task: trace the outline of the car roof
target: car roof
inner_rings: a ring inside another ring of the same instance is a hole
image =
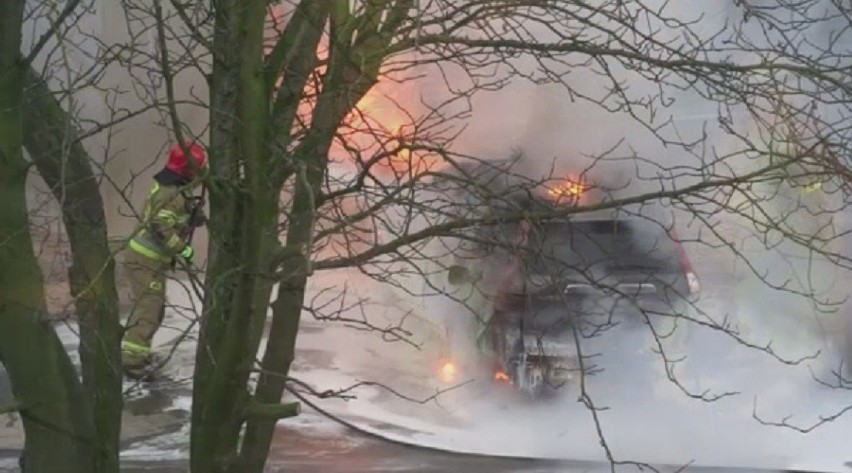
[[[581,210],[565,217],[572,220],[619,220],[642,219],[658,219],[665,215],[664,209],[658,200],[650,200],[645,202],[627,204],[613,207],[590,210],[583,210],[584,204],[576,207]],[[517,209],[533,209],[537,207],[543,210],[570,206],[560,204],[543,197],[524,195],[513,198]]]
[[[531,189],[513,188],[511,179],[521,177],[515,168],[518,159],[504,159],[492,161],[464,160],[451,163],[444,163],[434,170],[436,174],[431,181],[436,184],[444,183],[464,186],[464,179],[469,178],[490,189],[492,194],[499,197],[498,207],[500,211],[513,212],[524,210],[556,208],[561,205],[543,196],[533,193]],[[577,221],[600,220],[626,220],[639,219],[652,220],[665,224],[671,223],[671,217],[659,200],[650,199],[645,202],[636,203],[610,208],[585,211],[572,214],[567,218]]]

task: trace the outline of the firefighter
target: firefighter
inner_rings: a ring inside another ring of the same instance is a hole
[[[156,367],[152,356],[151,343],[164,318],[166,279],[167,273],[175,267],[178,259],[190,263],[194,255],[194,251],[189,240],[193,229],[204,224],[205,218],[201,210],[202,200],[192,195],[195,188],[199,187],[200,179],[196,179],[206,166],[206,153],[202,147],[191,142],[184,147],[178,145],[171,148],[165,168],[154,176],[154,183],[147,198],[141,222],[125,251],[125,262],[130,282],[133,306],[122,341],[122,365],[125,375],[133,379],[148,379]],[[184,150],[188,151],[193,161],[189,160]]]

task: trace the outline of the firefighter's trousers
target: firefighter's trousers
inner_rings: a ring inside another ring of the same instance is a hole
[[[132,300],[132,309],[126,325],[122,345],[122,363],[125,368],[130,368],[144,366],[149,360],[151,352],[151,342],[156,332],[161,326],[164,316],[166,297],[166,276],[170,269],[170,263],[151,259],[128,248],[125,252],[125,265],[129,276]]]

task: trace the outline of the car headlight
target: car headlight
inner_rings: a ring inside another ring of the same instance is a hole
[[[686,275],[689,293],[690,297],[697,298],[700,293],[701,288],[700,283],[696,274],[692,272],[688,272]]]

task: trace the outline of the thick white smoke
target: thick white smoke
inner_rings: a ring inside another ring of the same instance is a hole
[[[731,333],[756,347],[770,346],[777,355],[790,361],[822,351],[816,361],[789,367],[717,330],[692,325],[685,360],[673,369],[683,384],[692,390],[741,391],[755,397],[709,404],[691,400],[661,376],[661,360],[652,354],[650,336],[604,337],[609,342],[639,350],[632,355],[600,341],[591,344],[609,361],[609,373],[591,384],[600,404],[617,405],[603,427],[617,440],[619,457],[677,462],[699,457],[702,463],[768,465],[785,451],[807,450],[802,459],[814,454],[814,443],[800,443],[785,434],[783,442],[760,449],[745,448],[781,434],[756,424],[749,414],[753,398],[772,406],[767,417],[795,414],[811,420],[817,411],[830,415],[839,405],[822,397],[821,406],[812,405],[816,389],[807,369],[824,376],[837,366],[843,310],[825,315],[813,299],[793,292],[811,293],[821,301],[841,301],[848,289],[848,273],[776,232],[770,232],[770,240],[762,239],[752,220],[720,211],[703,221],[682,208],[674,211],[679,231],[704,288],[702,298],[692,316],[712,324],[726,324]],[[743,140],[723,133],[717,125],[719,106],[689,91],[665,90],[672,105],[660,111],[654,124],[672,121],[658,133],[670,141],[701,142],[694,148],[663,143],[660,138],[626,114],[606,112],[600,106],[574,98],[561,85],[537,85],[517,79],[501,90],[476,94],[464,133],[454,142],[453,151],[486,159],[503,159],[520,149],[532,164],[531,178],[554,171],[557,176],[586,169],[589,178],[620,188],[618,198],[702,182],[701,167],[721,156],[734,155],[724,167],[716,168],[717,178],[753,170],[757,164],[743,154]],[[474,422],[470,449],[522,452],[532,455],[557,456],[570,444],[572,455],[583,456],[600,447],[589,432],[580,427],[572,434],[566,424],[587,425],[591,415],[585,410],[575,411],[576,392],[571,390],[562,407],[512,411],[512,415],[488,416],[486,408],[471,408],[485,417]],[[729,2],[714,2],[718,8],[705,8],[700,16],[692,4],[667,2],[666,11],[681,18],[701,18],[691,30],[705,38],[742,14],[741,8]],[[454,336],[465,325],[457,316],[466,311],[448,298],[434,295],[411,301],[423,317],[449,327]],[[567,80],[571,87],[592,97],[603,94],[600,77],[585,71],[572,71]],[[800,210],[789,217],[798,232],[809,233],[826,224],[821,218]],[[789,210],[790,203],[774,198],[761,204],[761,210],[776,217]],[[633,79],[629,83],[632,94],[658,93],[657,85]],[[740,133],[752,126],[746,115],[736,117]],[[841,227],[850,225],[844,215],[838,213],[832,223]],[[518,428],[528,429],[529,443],[519,443]],[[433,98],[440,79],[426,85]],[[772,389],[785,389],[786,400],[772,394]],[[483,394],[465,402],[485,402]],[[827,436],[823,444],[840,445]],[[719,209],[711,204],[694,210]],[[825,37],[825,30],[808,34]],[[841,239],[834,248],[843,252]],[[795,454],[784,460],[795,463]],[[644,391],[653,384],[653,394]],[[743,201],[727,202],[735,207]]]

